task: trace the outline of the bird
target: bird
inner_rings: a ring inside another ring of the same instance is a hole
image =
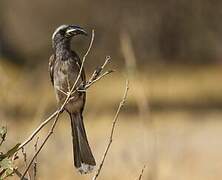
[[[66,92],[69,92],[76,80],[80,72],[82,62],[81,61],[78,55],[75,51],[71,49],[71,41],[73,37],[79,35],[83,35],[87,36],[87,32],[81,27],[77,25],[60,25],[54,32],[52,36],[52,45],[53,53],[49,59],[49,73],[52,84],[53,85],[57,101],[60,106],[63,104],[67,96]],[[65,105],[64,110],[69,114],[71,121],[72,138],[74,159],[74,165],[81,174],[86,174],[92,172],[92,171],[96,165],[95,159],[92,153],[87,137],[86,131],[84,126],[83,117],[83,112],[86,100],[86,92],[82,91],[75,91],[72,95],[69,102]],[[84,67],[76,84],[76,88],[86,83],[86,79]]]

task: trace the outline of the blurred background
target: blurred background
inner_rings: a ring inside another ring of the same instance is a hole
[[[23,0],[18,1],[8,0],[0,0],[0,125],[8,126],[8,140],[5,148],[10,147],[16,143],[21,142],[47,117],[56,110],[56,101],[47,70],[49,57],[52,53],[51,44],[51,37],[54,30],[61,24],[77,24],[83,27],[89,32],[95,28],[95,41],[86,62],[85,67],[88,77],[94,69],[104,61],[106,55],[112,56],[112,62],[109,68],[117,70],[113,74],[100,81],[88,90],[86,107],[84,113],[86,127],[90,143],[98,163],[106,147],[113,117],[124,91],[126,78],[130,79],[130,89],[127,102],[122,111],[117,125],[112,146],[100,176],[101,179],[137,179],[144,164],[146,167],[143,178],[148,180],[195,180],[222,179],[222,140],[222,86],[221,82],[222,74],[222,36],[221,11],[222,1],[194,0],[171,0],[165,1],[155,0],[124,0],[120,1],[96,0],[67,0],[61,1],[49,0],[45,1]],[[70,125],[68,116],[64,114],[58,124],[55,132],[38,158],[38,179],[90,179],[92,175],[80,176],[73,167]],[[76,37],[72,43],[73,48],[82,57],[87,49],[90,39],[90,37]],[[34,152],[33,145],[29,145],[27,151],[29,158]],[[23,163],[18,160],[19,169],[24,169]],[[44,137],[49,127],[42,132],[40,137]]]

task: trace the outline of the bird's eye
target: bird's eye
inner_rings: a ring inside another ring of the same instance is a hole
[[[66,30],[65,32],[65,30],[60,30],[60,34],[63,35],[65,35]]]

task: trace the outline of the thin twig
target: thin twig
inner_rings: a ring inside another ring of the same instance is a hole
[[[143,175],[144,169],[147,167],[144,165],[139,176],[138,180],[141,180]]]
[[[97,67],[95,71],[93,73],[89,79],[86,83],[84,87],[82,88],[84,89],[78,89],[78,91],[86,91],[86,89],[87,89],[97,81],[98,81],[107,75],[115,71],[113,70],[109,70],[102,74],[101,74],[103,70],[108,63],[108,61],[109,63],[111,58],[110,56],[106,56],[104,63],[99,67]]]
[[[4,141],[4,138],[2,138],[0,142],[0,147]]]
[[[90,82],[90,84],[85,85],[84,90],[88,89],[89,87],[93,85],[93,84],[101,79],[107,75],[115,71],[111,70],[108,70],[110,71],[107,71],[98,77],[94,80]],[[78,89],[78,91],[79,91],[79,90]],[[81,91],[81,90],[80,89],[80,91]]]
[[[110,62],[111,58],[110,56],[106,56],[104,64],[100,67],[103,69],[105,69],[103,68],[107,65],[106,64]]]
[[[22,149],[22,153],[25,166],[26,169],[27,167],[27,156],[24,146]],[[28,180],[31,180],[30,174],[28,170],[27,174],[28,176]]]
[[[119,105],[113,120],[112,125],[111,131],[110,133],[109,140],[108,144],[106,148],[100,164],[98,169],[95,174],[92,180],[96,180],[100,174],[102,168],[105,161],[106,157],[111,145],[113,140],[113,136],[115,128],[116,122],[117,122],[120,111],[125,103],[127,96],[129,88],[129,83],[127,79],[126,84],[126,86],[124,94],[122,99]]]
[[[19,146],[18,150],[19,150],[30,142],[42,128],[46,125],[58,114],[58,110],[56,111],[48,117],[45,121],[41,123],[37,129]]]
[[[64,102],[57,112],[55,119],[51,127],[51,128],[43,142],[38,150],[34,155],[24,172],[21,178],[23,180],[23,179],[30,167],[36,157],[40,152],[49,138],[53,133],[53,131],[55,127],[60,115],[63,111],[65,106],[69,101],[73,92],[77,90],[75,90],[76,85],[79,80],[80,76],[81,78],[81,73],[82,73],[85,60],[90,51],[91,48],[94,40],[94,30],[92,30],[92,35],[89,47],[82,60],[82,62],[79,73],[75,82],[72,87],[70,92],[68,92],[68,94]]]
[[[16,175],[20,178],[22,177],[22,175],[17,168],[14,168],[13,170]],[[24,177],[23,180],[28,180],[28,179]]]
[[[98,77],[101,73],[107,64],[109,62],[110,62],[111,57],[110,56],[106,56],[104,63],[104,64],[99,67],[97,67],[95,71],[94,71],[92,75],[89,79],[87,83],[88,85],[90,83]]]
[[[36,180],[37,178],[37,156],[34,161],[33,174],[33,179]],[[35,154],[37,152],[38,148],[38,143],[39,137],[37,137],[36,142],[34,145]]]
[[[34,155],[30,162],[26,168],[21,178],[23,180],[23,179],[31,166],[34,160],[40,152],[47,141],[53,132],[54,129],[57,122],[59,118],[59,116],[61,113],[62,112],[58,113],[52,125],[50,130],[47,135],[40,147]]]
[[[68,94],[62,90],[58,87],[55,88],[62,93],[67,96]],[[68,91],[70,91],[70,88],[68,88]]]

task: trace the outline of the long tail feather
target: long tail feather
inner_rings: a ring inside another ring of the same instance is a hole
[[[74,160],[74,164],[75,166],[79,171],[82,174],[90,173],[93,169],[96,164],[95,160],[92,153],[88,142],[87,137],[84,126],[83,121],[82,115],[79,113],[72,113],[71,115],[70,113],[71,121],[72,132],[73,142],[73,146]]]

